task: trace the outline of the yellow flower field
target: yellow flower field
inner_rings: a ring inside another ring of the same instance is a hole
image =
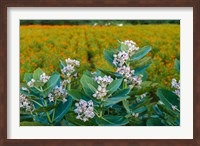
[[[170,24],[164,24],[160,25],[126,25],[122,27],[114,26],[96,26],[82,25],[76,26],[64,25],[58,26],[40,25],[20,26],[20,72],[21,82],[23,79],[24,72],[32,72],[39,67],[43,69],[47,74],[51,74],[55,70],[60,72],[59,65],[59,60],[64,60],[68,58],[78,59],[81,63],[81,71],[88,69],[93,71],[98,68],[108,69],[112,70],[112,67],[104,60],[103,49],[115,48],[119,45],[116,41],[133,40],[140,47],[148,45],[152,45],[152,50],[150,54],[152,57],[153,63],[147,70],[149,80],[157,82],[162,86],[169,88],[171,83],[171,79],[174,78],[178,79],[179,76],[174,69],[174,62],[175,58],[180,58],[180,25]]]

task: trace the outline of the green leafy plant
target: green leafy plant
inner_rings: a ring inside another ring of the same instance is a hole
[[[61,73],[55,72],[48,76],[39,68],[34,71],[33,74],[27,72],[24,76],[25,83],[21,83],[20,92],[20,114],[21,126],[42,126],[46,125],[75,126],[120,126],[124,125],[129,126],[152,126],[175,125],[179,125],[180,121],[180,101],[179,96],[172,92],[165,89],[157,89],[157,83],[152,82],[147,80],[148,76],[146,70],[151,64],[151,58],[146,56],[151,50],[151,46],[147,46],[140,48],[132,41],[128,41],[121,42],[119,41],[120,46],[116,49],[104,50],[104,58],[115,68],[115,72],[99,69],[95,72],[86,71],[81,75],[78,74],[78,69],[80,65],[80,62],[76,60],[68,59],[64,61],[60,60]]]

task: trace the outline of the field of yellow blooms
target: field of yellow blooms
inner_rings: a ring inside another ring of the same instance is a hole
[[[152,50],[150,54],[152,57],[153,63],[147,70],[148,74],[148,78],[152,81],[158,82],[162,86],[169,88],[171,83],[172,78],[178,79],[179,76],[174,69],[174,62],[175,58],[180,59],[180,26],[172,24],[164,24],[160,25],[126,25],[122,27],[114,26],[91,26],[87,25],[71,26],[66,25],[56,26],[40,25],[20,26],[20,77],[22,82],[23,76],[25,72],[32,72],[39,67],[49,75],[56,70],[60,72],[59,67],[59,60],[64,60],[68,58],[76,59],[80,61],[82,66],[80,71],[87,69],[93,71],[98,68],[113,70],[111,67],[104,58],[103,51],[104,49],[115,48],[119,45],[117,41],[132,40],[140,47],[148,45],[152,45]]]

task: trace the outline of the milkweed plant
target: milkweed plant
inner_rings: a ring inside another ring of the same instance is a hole
[[[23,126],[123,126],[180,126],[180,82],[175,79],[172,79],[172,84],[171,91],[163,88],[158,88],[158,84],[149,80],[148,81],[146,69],[152,64],[151,57],[146,55],[151,51],[151,46],[147,46],[140,48],[132,41],[127,40],[123,42],[119,42],[119,47],[114,49],[104,50],[104,58],[113,66],[115,71],[111,71],[99,69],[95,72],[91,72],[87,70],[81,74],[79,73],[80,61],[68,58],[64,61],[60,59],[60,72],[56,71],[50,75],[47,75],[44,71],[39,68],[32,73],[25,73],[24,78],[24,82],[20,84],[20,125]],[[180,62],[175,59],[175,67],[180,73]]]

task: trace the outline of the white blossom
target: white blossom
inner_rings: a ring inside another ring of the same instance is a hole
[[[178,83],[177,80],[173,78],[171,84],[173,89],[174,87],[175,89],[174,93],[179,96],[180,96],[180,79]]]
[[[34,79],[30,79],[32,80],[27,83],[27,84],[29,87],[33,87],[34,86],[35,80]]]
[[[132,116],[136,118],[139,116],[139,113],[132,113]]]
[[[106,89],[107,85],[108,85],[114,80],[109,76],[105,75],[104,77],[98,76],[97,76],[93,79],[98,83],[98,87],[96,91],[93,95],[93,97],[98,98],[96,99],[101,99],[106,96],[108,91]]]
[[[50,76],[46,76],[46,74],[44,73],[40,75],[40,81],[44,83],[45,83],[49,80]]]
[[[95,115],[93,111],[94,109],[93,105],[93,101],[92,100],[88,101],[88,102],[82,99],[80,99],[79,103],[75,103],[76,109],[73,111],[78,114],[76,118],[81,120],[85,122],[89,120],[89,119],[94,117]]]
[[[33,111],[34,110],[34,106],[32,102],[30,102],[26,96],[26,95],[20,93],[20,108],[25,108],[27,112],[28,111]]]
[[[49,93],[48,95],[50,103],[51,102],[55,101],[54,100],[54,97],[52,93]]]

